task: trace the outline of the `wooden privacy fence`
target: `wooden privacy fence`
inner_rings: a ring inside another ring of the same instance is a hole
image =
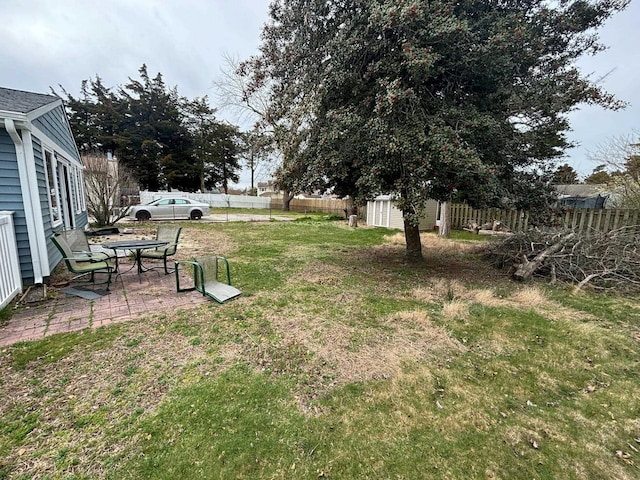
[[[0,309],[4,308],[11,300],[21,292],[22,288],[19,261],[13,219],[13,212],[0,211]]]
[[[290,210],[297,212],[316,212],[336,214],[338,215],[345,216],[345,209],[347,208],[347,204],[345,200],[333,199],[293,199],[290,203]],[[276,198],[271,198],[271,209],[281,210],[283,205],[282,198]]]
[[[640,224],[640,210],[624,209],[572,209],[565,212],[558,212],[554,218],[554,224],[562,227],[569,228],[577,232],[585,232],[591,230],[603,232],[607,232],[621,227]]]
[[[480,225],[495,221],[499,221],[513,231],[523,231],[528,228],[529,216],[528,212],[516,210],[503,210],[495,208],[481,209],[474,209],[465,204],[452,204],[451,209],[451,226],[455,229],[461,229],[466,227],[472,222]]]
[[[624,209],[567,209],[558,211],[552,214],[552,224],[557,227],[567,228],[579,232],[595,231],[606,232],[625,226],[634,225],[640,225],[640,210]],[[529,216],[528,212],[513,210],[504,210],[492,208],[486,209],[474,209],[464,204],[453,204],[451,208],[451,222],[452,228],[461,229],[466,227],[469,223],[474,222],[479,225],[495,221],[499,221],[513,231],[519,232],[527,229],[529,225]]]

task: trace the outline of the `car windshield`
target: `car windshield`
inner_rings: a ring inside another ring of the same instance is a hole
[[[200,202],[195,202],[189,199],[175,199],[161,198],[153,201],[147,204],[147,206],[170,205],[200,205]]]

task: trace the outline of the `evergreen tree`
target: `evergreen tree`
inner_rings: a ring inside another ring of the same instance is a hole
[[[63,90],[72,129],[80,150],[84,153],[111,151],[130,172],[142,188],[153,190],[176,189],[187,191],[212,188],[218,185],[226,186],[229,181],[237,181],[239,168],[238,160],[238,130],[215,120],[215,112],[207,103],[207,97],[190,101],[178,95],[177,87],[171,88],[166,87],[160,72],[153,78],[149,77],[145,64],[139,70],[140,80],[129,78],[129,82],[113,91],[103,85],[100,78],[82,81],[81,96],[75,98]]]
[[[585,178],[584,183],[594,185],[599,184],[603,184],[605,185],[610,183],[612,179],[611,175],[606,169],[606,165],[600,165],[595,168],[590,175]]]
[[[124,114],[121,102],[115,93],[103,85],[101,78],[98,75],[95,79],[83,80],[81,86],[81,97],[75,98],[62,87],[66,109],[76,142],[81,153],[85,154],[97,152],[105,154],[109,151],[114,151],[117,147],[117,134],[121,129],[121,125]]]
[[[187,103],[185,107],[188,127],[194,141],[193,157],[198,173],[200,191],[210,190],[219,187],[227,193],[229,182],[238,182],[240,166],[241,135],[236,127],[218,121],[215,116],[215,110],[209,106],[207,97],[202,97]]]
[[[120,160],[131,169],[143,188],[154,190],[166,188],[176,188],[189,191],[198,189],[196,168],[192,161],[192,139],[183,123],[183,115],[181,109],[182,99],[178,96],[176,87],[168,90],[159,72],[153,80],[148,76],[146,64],[139,69],[141,81],[129,78],[129,83],[119,89],[121,101],[126,105],[126,115],[123,120],[123,127],[118,137]]]
[[[579,183],[578,175],[574,168],[568,164],[565,164],[558,166],[553,175],[553,183],[562,185],[575,184]]]

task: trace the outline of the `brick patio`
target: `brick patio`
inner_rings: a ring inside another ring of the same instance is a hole
[[[36,303],[27,303],[20,305],[5,326],[0,327],[0,347],[7,346],[17,342],[39,339],[52,334],[82,330],[135,319],[158,312],[172,311],[178,308],[189,308],[212,301],[195,292],[176,292],[175,274],[165,275],[163,271],[147,271],[139,277],[135,269],[114,277],[109,293],[95,300],[90,300],[66,294],[60,290],[67,285],[55,286],[48,289],[47,299]],[[128,265],[122,265],[121,270],[126,269]],[[105,287],[97,285],[96,290]],[[185,285],[190,281],[185,278]]]

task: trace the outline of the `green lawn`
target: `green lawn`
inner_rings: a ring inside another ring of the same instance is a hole
[[[165,313],[107,328],[53,336],[41,341],[19,344],[0,351],[0,479],[190,479],[441,479],[493,478],[514,479],[640,479],[640,301],[539,286],[513,284],[503,273],[481,263],[476,243],[466,238],[450,241],[424,235],[426,265],[413,266],[403,263],[401,237],[395,230],[351,228],[317,218],[291,222],[203,224],[185,222],[183,236],[210,243],[230,259],[234,284],[244,291],[243,297],[225,305],[207,304],[196,309]]]

